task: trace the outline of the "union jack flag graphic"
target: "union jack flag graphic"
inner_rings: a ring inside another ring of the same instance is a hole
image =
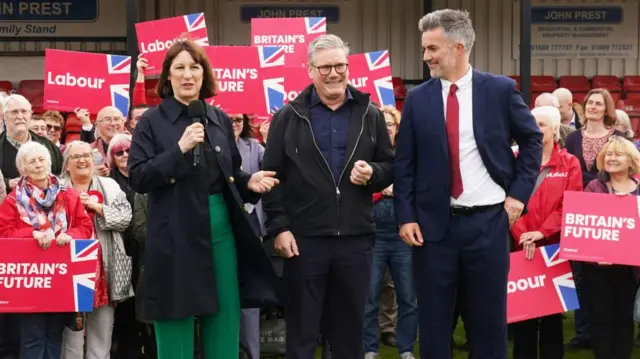
[[[305,17],[305,22],[306,34],[322,34],[326,33],[326,26],[327,22],[325,17]]]
[[[378,51],[373,52],[365,53],[365,57],[367,61],[368,66],[370,71],[382,69],[386,67],[390,67],[390,62],[388,50]]]
[[[185,15],[183,16],[185,23],[188,32],[192,32],[197,30],[206,28],[206,25],[204,13],[200,12],[202,13],[197,13]]]
[[[266,108],[267,113],[274,109],[278,109],[283,106],[286,99],[286,93],[284,83],[284,78],[274,78],[272,79],[267,79],[263,80],[264,91]]]
[[[259,46],[258,49],[260,63],[260,67],[263,68],[273,67],[280,66],[284,66],[285,62],[285,47],[281,46]]]
[[[93,309],[96,279],[95,264],[87,268],[87,270],[92,269],[86,273],[73,275],[74,298],[75,310],[79,312],[91,312]],[[94,261],[98,260],[98,249],[100,245],[99,240],[74,240],[70,242],[71,266],[75,263],[80,263],[90,261]]]
[[[394,90],[391,76],[387,76],[379,79],[374,80],[374,84],[377,95],[380,102],[380,105],[385,106],[396,106]]]
[[[128,113],[129,103],[129,85],[119,84],[117,85],[110,85],[111,105],[119,109],[121,113],[126,117]]]
[[[564,311],[568,311],[577,309],[580,307],[572,272],[569,272],[553,278],[553,282]],[[560,248],[559,243],[542,247],[540,251],[547,267],[555,266],[561,263],[567,262],[567,260],[559,258]]]
[[[131,56],[113,55],[107,55],[107,59],[108,71],[109,74],[125,74],[129,75],[131,66]]]

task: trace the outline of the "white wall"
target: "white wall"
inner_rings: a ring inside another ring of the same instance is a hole
[[[433,0],[434,9],[447,8],[461,8],[469,11],[473,19],[476,31],[476,42],[471,60],[474,67],[494,73],[508,75],[519,75],[519,61],[513,59],[513,31],[514,21],[512,13],[513,0]],[[584,75],[590,78],[596,75],[614,75],[620,77],[627,75],[638,75],[640,71],[640,61],[636,59],[614,59],[533,59],[531,75],[548,75],[556,77],[567,75]],[[582,0],[575,0],[574,3],[579,4]],[[638,2],[638,0],[625,0],[631,2]],[[605,5],[608,1],[600,1]],[[549,0],[548,3],[553,3],[553,0]],[[517,25],[520,20],[516,19]]]

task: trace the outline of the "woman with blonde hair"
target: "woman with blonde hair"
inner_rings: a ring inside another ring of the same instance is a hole
[[[93,158],[94,154],[90,144],[80,141],[74,141],[66,145],[64,155],[62,180],[68,185],[80,193],[80,200],[94,222],[93,238],[99,239],[102,251],[102,268],[105,274],[108,290],[108,303],[97,308],[87,315],[86,325],[87,359],[98,359],[109,358],[112,340],[112,331],[114,323],[114,314],[116,305],[133,296],[133,287],[131,282],[132,270],[131,258],[126,254],[122,234],[129,226],[132,216],[132,209],[124,193],[113,179],[96,175]],[[65,331],[65,359],[82,358],[83,346],[83,331],[73,332]]]
[[[592,345],[595,359],[629,359],[633,348],[634,332],[633,311],[637,286],[634,270],[632,266],[603,263],[583,263],[583,283],[587,296],[587,302],[592,330]],[[600,172],[599,178],[593,180],[585,187],[585,192],[604,193],[620,196],[639,196],[639,181],[633,177],[640,172],[640,153],[633,143],[621,136],[612,136],[599,153],[597,159],[597,166]]]

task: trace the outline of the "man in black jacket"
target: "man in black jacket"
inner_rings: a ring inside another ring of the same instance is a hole
[[[262,197],[267,218],[266,225],[268,234],[275,238],[275,249],[285,260],[283,276],[287,286],[288,296],[285,311],[287,327],[287,359],[306,359],[313,358],[321,320],[325,296],[334,304],[330,306],[328,333],[323,333],[330,343],[333,359],[364,358],[363,323],[364,307],[369,291],[374,233],[372,194],[381,191],[392,183],[391,163],[393,159],[393,152],[383,115],[372,103],[369,96],[348,85],[348,48],[340,38],[334,35],[322,35],[309,44],[309,74],[313,81],[299,96],[276,113],[271,124],[263,163],[264,169],[276,171],[281,184]]]

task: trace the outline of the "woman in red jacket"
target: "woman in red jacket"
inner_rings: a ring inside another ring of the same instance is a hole
[[[0,238],[21,238],[35,240],[43,250],[47,250],[54,241],[59,246],[64,246],[73,239],[88,239],[92,237],[93,224],[82,204],[76,191],[61,184],[56,176],[51,175],[51,158],[48,149],[37,142],[28,142],[19,148],[16,159],[16,165],[22,176],[14,190],[0,206]],[[36,313],[32,314],[22,314],[20,318],[21,330],[21,359],[47,359],[60,358],[62,341],[63,329],[73,318],[72,313]]]
[[[511,228],[511,234],[515,243],[515,250],[524,252],[525,258],[532,260],[537,246],[559,243],[560,237],[564,191],[582,191],[582,177],[580,164],[577,158],[558,146],[560,122],[560,114],[557,108],[550,106],[542,106],[533,109],[532,112],[543,135],[543,153],[541,166],[536,186],[527,206],[528,212],[516,221]],[[538,358],[538,350],[542,359],[560,359],[564,357],[562,318],[561,313],[520,322],[514,324],[514,342],[513,355],[514,359],[528,359]]]

